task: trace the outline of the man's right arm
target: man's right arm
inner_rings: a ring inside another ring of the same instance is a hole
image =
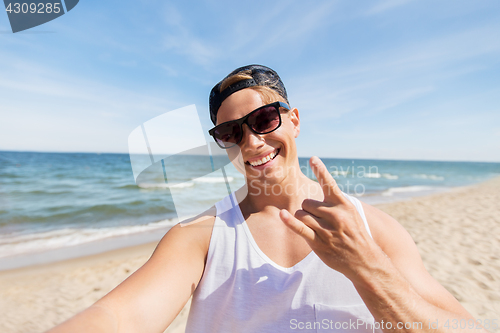
[[[73,332],[161,332],[166,329],[180,311],[194,291],[203,273],[215,217],[205,214],[196,219],[195,223],[183,226],[177,224],[162,239],[150,259],[138,270],[109,293],[89,308],[53,329],[48,333]]]

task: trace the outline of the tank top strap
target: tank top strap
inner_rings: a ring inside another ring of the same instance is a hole
[[[364,210],[360,201],[360,200],[355,197],[349,195],[345,193],[343,193],[344,197],[345,197],[354,205],[362,219],[364,223],[366,229],[369,235],[373,238],[364,212]]]

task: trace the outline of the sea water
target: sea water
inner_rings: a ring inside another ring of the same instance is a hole
[[[230,191],[244,186],[244,176],[228,165],[223,174],[208,173],[202,167],[201,157],[192,156],[178,159],[159,176],[150,177],[147,181],[134,180],[129,154],[0,152],[0,269],[7,269],[105,251],[111,249],[159,240],[178,220],[201,212]],[[322,158],[324,163],[343,191],[372,204],[399,200],[480,182],[500,175],[500,163],[411,161],[401,161]],[[308,158],[299,158],[302,172],[312,179],[316,179],[308,164]]]

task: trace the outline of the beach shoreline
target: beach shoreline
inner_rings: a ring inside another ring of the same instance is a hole
[[[129,248],[142,246],[148,244],[157,244],[166,232],[170,231],[171,226],[167,226],[150,231],[99,239],[99,240],[84,243],[72,246],[54,248],[48,250],[18,254],[13,256],[4,257],[0,258],[0,272],[32,267],[54,264],[71,260],[75,260],[83,258]]]
[[[388,213],[401,223],[414,239],[428,271],[447,289],[453,294],[472,315],[479,319],[497,319],[500,312],[500,297],[494,286],[500,286],[500,206],[500,176],[482,183],[455,188],[449,191],[421,197],[414,197],[408,200],[376,205],[382,210]],[[157,241],[57,262],[19,268],[0,272],[0,331],[7,333],[28,332],[42,332],[88,307],[107,293],[146,262],[156,247]],[[184,331],[189,303],[166,332],[178,333]]]
[[[153,242],[158,242],[169,229],[178,222],[176,217],[171,219],[149,222],[149,230],[115,235],[80,243],[76,245],[72,245],[48,248],[30,249],[30,252],[23,252],[6,256],[5,253],[0,253],[0,272],[26,267],[48,264],[73,259],[90,256],[124,248],[140,245]],[[459,187],[442,187],[429,190],[401,193],[395,196],[392,195],[388,196],[383,194],[383,192],[367,195],[357,196],[358,199],[363,201],[368,204],[376,206],[410,200],[413,198],[441,193],[454,190]],[[94,233],[98,232],[97,228]]]

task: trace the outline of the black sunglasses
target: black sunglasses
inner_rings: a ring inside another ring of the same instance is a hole
[[[290,111],[289,106],[282,102],[275,102],[270,104],[262,106],[251,112],[242,118],[222,123],[209,130],[209,134],[214,138],[219,147],[226,149],[233,147],[241,142],[243,135],[242,125],[245,124],[256,134],[265,134],[273,132],[281,126],[280,107]]]

